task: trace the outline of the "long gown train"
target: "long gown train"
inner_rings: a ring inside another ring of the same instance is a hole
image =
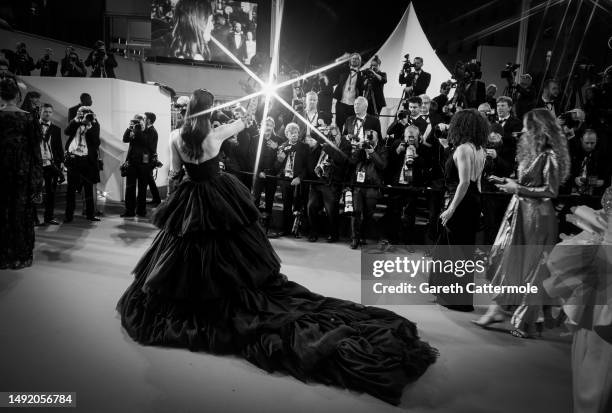
[[[132,338],[141,344],[180,347],[220,354],[238,354],[264,370],[285,372],[303,381],[314,381],[369,393],[389,403],[399,404],[405,384],[419,377],[436,360],[437,350],[420,340],[414,323],[388,310],[319,295],[287,279],[280,271],[280,261],[258,221],[259,213],[252,201],[248,189],[233,176],[219,171],[217,156],[199,165],[186,163],[187,177],[170,197],[156,210],[153,221],[161,230],[134,269],[135,280],[121,298],[117,306],[123,326]]]

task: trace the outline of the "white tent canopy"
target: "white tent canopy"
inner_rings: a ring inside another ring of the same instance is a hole
[[[403,56],[409,52],[411,60],[418,56],[423,58],[424,62],[423,70],[431,74],[431,83],[426,93],[431,97],[438,96],[441,83],[450,79],[451,75],[439,58],[429,42],[418,20],[413,4],[410,3],[400,21],[393,32],[376,54],[381,60],[381,70],[387,73],[388,81],[384,89],[385,98],[391,98],[386,109],[394,111],[396,107],[391,107],[393,102],[402,97],[403,87],[398,84],[399,73],[402,68]]]

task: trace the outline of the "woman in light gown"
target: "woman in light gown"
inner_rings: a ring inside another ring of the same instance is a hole
[[[508,305],[517,306],[511,319],[514,329],[510,331],[515,336],[523,338],[530,337],[541,311],[544,298],[542,290],[542,281],[549,275],[546,265],[546,256],[558,240],[558,228],[557,219],[552,200],[557,196],[560,184],[567,179],[569,172],[569,158],[566,139],[552,114],[547,109],[534,109],[524,116],[524,132],[519,142],[517,154],[518,166],[518,179],[492,177],[502,191],[514,194],[507,209],[491,251],[489,272],[493,274],[491,284],[495,286],[522,286],[528,283],[538,287],[539,294],[528,293],[524,294],[500,293],[493,298],[494,302],[480,319],[473,322],[483,327],[506,320],[501,306]]]
[[[134,340],[145,345],[173,346],[222,354],[237,354],[268,372],[279,371],[290,374],[303,381],[314,381],[369,393],[389,403],[399,404],[405,384],[419,377],[436,360],[437,351],[419,338],[415,324],[391,311],[319,295],[287,279],[280,271],[280,261],[259,223],[259,212],[248,189],[234,176],[219,170],[218,155],[223,141],[244,129],[247,122],[243,119],[211,129],[210,114],[189,118],[193,114],[210,109],[213,103],[212,93],[197,89],[191,97],[183,127],[171,134],[171,174],[169,198],[156,209],[152,222],[161,230],[134,270],[135,278],[117,305],[123,327]],[[185,178],[178,184],[176,178],[184,168]]]

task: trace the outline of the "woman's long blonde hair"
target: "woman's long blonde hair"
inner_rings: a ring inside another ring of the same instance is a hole
[[[566,136],[550,111],[543,108],[539,108],[530,111],[524,116],[525,124],[527,130],[522,135],[518,145],[517,155],[519,174],[528,168],[538,155],[547,150],[551,150],[555,154],[559,169],[559,174],[560,182],[564,182],[568,178],[570,171],[570,161]]]

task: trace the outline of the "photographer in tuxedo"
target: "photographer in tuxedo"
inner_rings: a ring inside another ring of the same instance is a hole
[[[78,110],[75,118],[71,120],[64,132],[68,137],[65,147],[66,151],[64,162],[67,169],[67,185],[65,223],[72,222],[74,214],[76,192],[83,191],[85,200],[85,213],[87,220],[94,222],[101,220],[95,216],[94,201],[94,185],[100,181],[100,173],[98,159],[98,152],[100,144],[100,126],[93,111],[88,106],[81,106]]]
[[[368,69],[363,70],[363,74],[365,78],[364,83],[364,95],[368,101],[368,113],[371,115],[378,116],[382,110],[386,105],[383,88],[387,81],[387,75],[379,69],[381,62],[380,58],[378,56],[374,56]]]
[[[336,122],[339,128],[344,128],[346,119],[355,114],[353,106],[357,97],[361,96],[363,92],[365,79],[363,73],[359,70],[361,65],[361,57],[357,52],[350,55],[349,65],[340,74],[338,78],[338,82],[335,88],[333,96],[336,100],[335,110]]]
[[[361,141],[363,141],[365,137],[365,131],[370,130],[376,131],[377,137],[381,137],[381,128],[379,119],[371,115],[367,114],[368,101],[364,96],[358,96],[354,102],[354,110],[355,115],[349,117],[345,122],[343,126],[343,135],[350,135],[348,139],[355,139]]]
[[[153,149],[151,167],[149,173],[147,184],[152,196],[152,200],[150,204],[155,207],[161,203],[161,199],[158,188],[156,184],[153,172],[156,168],[163,166],[159,161],[157,151],[158,133],[154,126],[156,119],[156,115],[151,112],[145,112],[146,131],[149,135],[152,146],[154,141],[156,145],[150,149]]]
[[[422,105],[423,105],[421,97],[417,96],[411,96],[405,103],[406,108],[408,112],[408,116],[407,121],[409,125],[414,125],[418,127],[421,135],[423,135],[426,131],[428,126],[428,122],[422,116]]]
[[[512,115],[513,100],[506,96],[499,96],[497,100],[497,116],[492,124],[492,131],[489,136],[485,149],[486,155],[485,167],[483,173],[486,176],[510,177],[516,169],[516,159],[517,144],[523,125],[521,121]],[[485,225],[484,236],[485,245],[492,245],[494,241],[510,199],[509,197],[500,195],[483,196],[483,216]],[[494,192],[500,192],[493,182],[483,179],[481,183],[483,191]]]
[[[82,93],[80,96],[79,100],[80,100],[79,104],[69,108],[68,114],[68,118],[70,119],[74,119],[75,118],[80,107],[91,107],[93,103],[91,95],[87,93]]]
[[[16,46],[16,50],[4,49],[1,50],[4,54],[9,62],[9,71],[16,75],[21,76],[31,76],[31,71],[35,69],[35,64],[33,58],[28,54],[25,43],[19,42]]]
[[[64,151],[62,146],[61,129],[57,126],[51,123],[51,119],[53,112],[53,105],[46,103],[42,105],[40,121],[42,136],[41,147],[41,151],[43,167],[44,191],[44,223],[48,225],[59,225],[59,222],[54,218],[55,198],[58,182],[62,183],[65,179],[62,171],[64,159]]]
[[[548,109],[552,113],[554,117],[558,117],[562,112],[560,106],[559,93],[560,95],[560,89],[558,81],[554,79],[547,79],[544,84],[543,92],[541,96],[539,96],[537,102],[535,106],[537,108],[544,108]]]
[[[382,195],[380,188],[383,184],[383,175],[387,165],[387,148],[379,142],[378,132],[372,129],[364,131],[364,138],[360,139],[355,135],[349,136],[352,147],[352,152],[350,163],[354,168],[352,183],[374,185],[379,187],[367,187],[355,186],[353,190],[353,199],[354,211],[351,220],[351,250],[366,244],[364,231],[371,222],[378,201]]]
[[[409,63],[409,55],[405,55],[406,62],[399,75],[399,81],[400,85],[405,85],[404,97],[418,96],[427,92],[431,79],[431,74],[426,72],[422,69],[423,65],[423,59],[420,57],[415,57],[412,64]]]
[[[146,217],[146,194],[150,173],[151,175],[153,157],[156,153],[157,143],[157,134],[154,129],[152,131],[146,127],[146,119],[144,115],[136,114],[130,123],[123,136],[123,143],[129,143],[127,155],[125,163],[121,167],[121,174],[126,177],[125,211],[120,217],[127,218],[138,216],[141,217]]]
[[[311,91],[306,94],[305,101],[305,106],[303,110],[298,112],[304,118],[309,122],[306,124],[300,119],[294,115],[292,122],[298,125],[300,129],[300,140],[303,140],[306,135],[309,134],[314,136],[317,134],[311,130],[314,128],[318,128],[321,124],[330,125],[332,118],[331,113],[318,110],[318,96],[316,92]]]
[[[265,194],[265,205],[261,220],[263,226],[267,232],[269,227],[277,185],[276,172],[277,174],[276,164],[278,148],[285,141],[274,133],[275,123],[273,118],[268,116],[262,126],[264,129],[263,140],[256,178],[254,183],[253,198],[255,206],[259,208],[262,190]]]
[[[342,136],[338,127],[334,124],[329,127],[321,127],[321,131],[329,140],[335,144],[336,148],[321,139],[318,135],[314,138],[322,149],[317,160],[314,170],[318,184],[311,184],[308,201],[308,215],[310,232],[308,241],[316,241],[318,237],[316,219],[323,207],[327,217],[328,238],[327,242],[332,243],[337,241],[339,237],[338,219],[339,207],[339,202],[342,195],[342,188],[347,176],[348,162],[352,148],[348,140]]]

